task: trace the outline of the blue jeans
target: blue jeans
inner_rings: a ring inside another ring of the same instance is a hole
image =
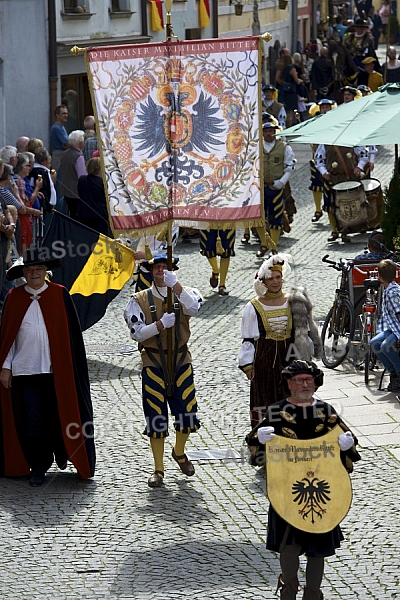
[[[391,373],[396,373],[399,378],[400,376],[400,357],[398,353],[399,350],[397,346],[398,340],[391,330],[385,330],[385,331],[375,336],[371,341],[371,348],[373,351],[381,361],[387,371]]]

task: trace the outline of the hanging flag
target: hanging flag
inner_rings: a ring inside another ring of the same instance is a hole
[[[151,18],[151,29],[154,31],[159,31],[164,29],[163,12],[163,8],[162,4],[163,4],[161,0],[149,0],[150,4]]]
[[[261,104],[259,79],[261,50],[259,37],[200,40],[92,48],[87,49],[88,73],[102,146],[101,151],[105,172],[111,219],[115,230],[145,230],[149,233],[159,230],[162,224],[172,220],[178,225],[206,228],[233,227],[247,223],[253,226],[262,226],[263,218],[260,195],[260,159],[262,144],[260,129]]]
[[[108,305],[118,294],[132,275],[134,267],[133,251],[116,241],[81,224],[58,212],[54,212],[53,217],[42,245],[50,249],[53,257],[62,259],[62,269],[54,270],[52,281],[64,285],[70,292],[78,314],[82,330],[86,330],[102,318],[106,311]]]
[[[210,9],[209,0],[199,0],[199,23],[201,28],[208,27],[210,24]]]

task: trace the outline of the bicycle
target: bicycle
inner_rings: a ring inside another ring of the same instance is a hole
[[[365,385],[368,385],[370,371],[375,369],[377,364],[377,358],[371,347],[371,340],[375,337],[377,330],[377,325],[380,314],[383,294],[383,287],[378,278],[370,278],[365,280],[363,284],[366,289],[365,296],[365,300],[362,307],[362,311],[359,317],[361,320],[361,339],[360,350],[364,360],[359,366],[363,365],[364,373],[364,379]]]
[[[334,368],[340,365],[345,359],[349,351],[350,341],[353,339],[355,327],[355,312],[349,298],[349,274],[353,265],[343,258],[338,262],[328,260],[329,255],[325,255],[321,260],[341,273],[341,279],[339,287],[336,289],[334,302],[324,322],[321,333],[322,345],[322,362],[328,368]]]

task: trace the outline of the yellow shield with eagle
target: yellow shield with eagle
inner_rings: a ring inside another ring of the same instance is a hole
[[[297,529],[312,533],[324,533],[330,531],[344,519],[351,506],[352,490],[349,474],[341,462],[338,435],[344,431],[337,426],[325,435],[314,439],[302,440],[277,436],[266,446],[266,463],[267,495],[273,508],[284,520]]]

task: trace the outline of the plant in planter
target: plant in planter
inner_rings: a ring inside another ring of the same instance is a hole
[[[400,25],[398,20],[396,16],[392,14],[389,18],[388,28],[389,42],[393,44],[396,43],[399,37],[400,31]]]
[[[395,171],[391,180],[388,188],[385,189],[385,213],[382,220],[382,229],[384,234],[386,246],[390,249],[400,248],[399,228],[400,226],[400,182],[399,173]]]

